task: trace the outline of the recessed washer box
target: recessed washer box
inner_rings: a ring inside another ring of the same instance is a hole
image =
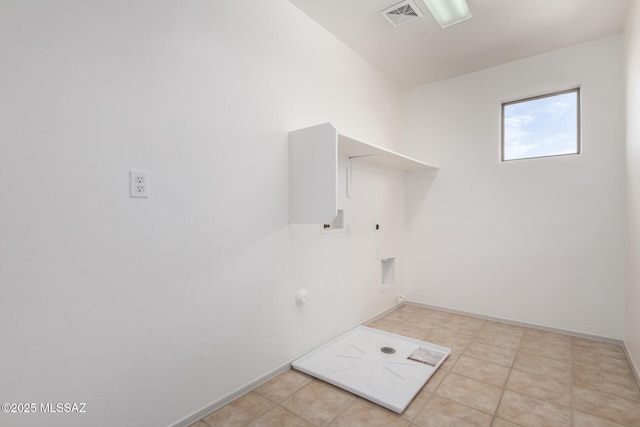
[[[395,258],[391,258],[381,259],[381,284],[385,287],[389,287],[394,285],[395,279]]]
[[[292,363],[293,368],[341,388],[395,412],[402,413],[423,386],[451,353],[451,349],[426,342],[363,326],[359,326],[299,358]]]

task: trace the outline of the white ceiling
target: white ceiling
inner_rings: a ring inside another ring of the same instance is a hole
[[[445,29],[440,28],[422,0],[414,0],[425,16],[395,29],[379,12],[402,0],[289,0],[352,49],[404,87],[411,87],[464,74],[623,31],[630,0],[467,0],[473,15],[471,19]]]

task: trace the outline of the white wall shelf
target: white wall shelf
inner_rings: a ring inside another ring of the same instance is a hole
[[[410,173],[423,172],[437,173],[437,167],[390,150],[374,145],[340,133],[330,122],[289,132],[289,223],[321,224],[330,223],[337,214],[338,206],[338,157],[344,157],[350,161],[357,159]],[[348,194],[351,188],[347,188]]]

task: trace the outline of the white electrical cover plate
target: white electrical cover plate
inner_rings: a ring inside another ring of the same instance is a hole
[[[363,326],[359,326],[299,358],[292,363],[293,368],[341,388],[395,412],[401,414],[418,392],[451,353],[451,349],[411,338]]]

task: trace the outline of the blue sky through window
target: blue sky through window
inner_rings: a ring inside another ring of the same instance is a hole
[[[578,90],[571,92],[516,102],[503,105],[503,160],[509,160],[570,154],[579,153],[578,113]]]

